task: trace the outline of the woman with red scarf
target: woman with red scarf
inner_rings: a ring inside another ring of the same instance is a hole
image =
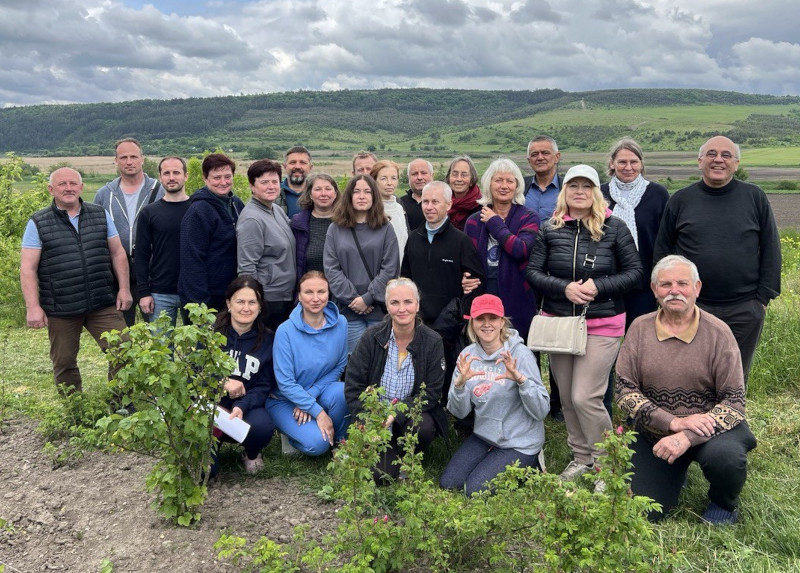
[[[453,192],[452,205],[448,212],[449,219],[453,226],[462,231],[469,216],[482,210],[477,200],[481,199],[481,193],[477,184],[478,174],[472,159],[466,155],[454,157],[448,168],[445,179]]]

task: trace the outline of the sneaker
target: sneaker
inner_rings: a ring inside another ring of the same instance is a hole
[[[299,455],[300,451],[293,447],[290,442],[288,437],[284,434],[280,434],[281,440],[281,447],[283,455]]]
[[[701,518],[704,521],[712,525],[731,525],[737,523],[739,514],[738,508],[731,511],[723,508],[711,501]]]
[[[539,467],[541,473],[547,473],[545,461],[545,458],[543,449],[537,454],[537,458]]]
[[[594,489],[594,493],[601,493],[599,494],[605,493],[606,489],[606,485],[603,479],[598,479],[595,483]]]
[[[559,475],[559,479],[563,481],[572,481],[591,470],[593,466],[585,465],[574,460],[573,459]]]
[[[244,451],[242,454],[242,462],[244,466],[245,471],[249,474],[254,474],[259,472],[264,466],[264,465],[260,452],[256,458],[252,460],[248,458],[246,453]]]

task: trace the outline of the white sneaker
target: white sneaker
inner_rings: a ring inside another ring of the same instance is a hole
[[[280,433],[281,441],[282,455],[299,455],[300,451],[293,447],[290,442],[288,437],[284,434]]]
[[[591,470],[593,466],[584,465],[574,460],[573,459],[559,475],[559,479],[563,481],[572,481]]]
[[[259,453],[256,458],[251,460],[247,456],[247,455],[244,451],[242,454],[242,462],[246,473],[251,474],[255,474],[259,472],[264,466],[263,460],[261,454]]]
[[[538,462],[541,473],[547,473],[545,461],[545,458],[543,449],[537,454]]]
[[[595,483],[594,489],[594,493],[605,493],[606,489],[606,485],[603,479],[598,479]]]

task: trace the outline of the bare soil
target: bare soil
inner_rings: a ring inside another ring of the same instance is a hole
[[[92,452],[73,464],[54,469],[49,458],[42,453],[43,442],[29,419],[4,421],[0,438],[0,517],[8,522],[0,530],[0,565],[6,565],[6,573],[49,571],[98,572],[104,558],[113,563],[113,572],[142,572],[165,571],[180,573],[236,570],[235,566],[217,561],[213,547],[222,532],[243,536],[252,542],[262,535],[279,542],[289,542],[295,525],[310,524],[309,537],[318,538],[336,528],[335,505],[322,502],[292,479],[253,477],[222,470],[219,482],[212,485],[198,525],[191,528],[173,526],[158,517],[151,505],[152,498],[145,490],[145,477],[153,463],[152,459],[132,454],[108,454]]]

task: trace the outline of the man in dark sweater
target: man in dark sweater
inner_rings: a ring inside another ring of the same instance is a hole
[[[616,367],[618,378],[616,388],[617,404],[626,415],[634,419],[638,434],[634,444],[632,490],[634,494],[648,496],[662,505],[662,513],[652,512],[649,517],[654,520],[660,519],[676,506],[691,461],[697,461],[709,483],[709,504],[702,518],[707,522],[720,525],[735,523],[738,517],[738,500],[747,476],[747,452],[755,447],[756,441],[745,420],[745,392],[740,355],[730,330],[724,322],[697,307],[696,301],[702,285],[695,265],[683,256],[669,255],[657,263],[651,277],[651,286],[661,310],[638,317],[630,327],[621,348]]]
[[[426,222],[422,210],[421,200],[422,189],[433,179],[433,168],[431,163],[425,159],[417,158],[408,163],[407,169],[407,173],[409,184],[409,189],[406,195],[400,198],[399,200],[405,211],[407,217],[409,228],[411,232]]]
[[[172,156],[163,158],[159,165],[159,178],[166,192],[162,199],[143,208],[139,218],[136,237],[137,255],[135,262],[135,270],[140,296],[139,306],[148,321],[154,321],[162,311],[167,312],[174,327],[178,311],[181,307],[178,291],[178,281],[180,265],[180,229],[181,221],[189,206],[188,196],[185,191],[185,184],[187,177],[186,161],[179,157]],[[184,314],[184,324],[188,320]]]
[[[740,148],[726,137],[719,136],[710,138],[700,149],[698,160],[703,180],[676,192],[667,203],[654,248],[654,262],[669,254],[679,254],[695,262],[705,286],[698,299],[699,306],[722,320],[731,328],[741,353],[745,384],[747,380],[755,351],[763,326],[766,307],[780,292],[781,254],[780,241],[773,213],[766,195],[759,187],[734,179],[734,174],[739,165]]]
[[[471,240],[448,221],[447,213],[452,203],[452,190],[445,182],[433,181],[425,186],[422,192],[422,207],[426,222],[410,233],[405,249],[401,269],[401,276],[409,278],[415,282],[421,293],[420,315],[425,324],[437,331],[443,338],[446,365],[443,398],[446,399],[457,356],[461,349],[460,337],[464,311],[458,316],[445,317],[455,299],[463,299],[462,309],[469,309],[472,299],[485,291],[483,267]],[[465,296],[461,286],[464,273],[481,280],[479,286]],[[455,328],[441,329],[447,322]]]

